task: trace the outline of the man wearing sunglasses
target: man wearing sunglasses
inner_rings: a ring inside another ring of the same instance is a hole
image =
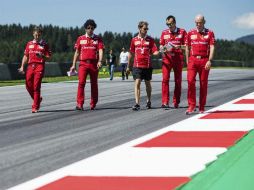
[[[188,32],[186,42],[186,57],[187,69],[188,91],[188,108],[186,112],[187,115],[191,114],[195,112],[196,104],[196,85],[195,87],[197,73],[199,74],[200,84],[199,108],[199,113],[204,113],[207,95],[208,81],[208,77],[213,57],[214,57],[214,53],[215,37],[213,31],[209,30],[210,29],[205,28],[205,20],[204,16],[199,14],[195,17],[195,21],[196,27]]]
[[[182,70],[184,62],[184,57],[182,48],[184,47],[185,39],[187,34],[185,30],[181,28],[176,27],[176,20],[174,16],[171,15],[166,18],[166,24],[168,28],[162,31],[160,39],[160,46],[161,52],[165,52],[163,53],[162,62],[162,106],[160,107],[168,109],[170,100],[169,94],[169,87],[170,73],[173,67],[174,74],[175,86],[174,90],[173,103],[174,108],[178,108],[179,106],[181,94],[182,72]]]
[[[78,77],[79,79],[77,95],[77,101],[76,110],[83,110],[84,99],[85,95],[84,90],[86,82],[87,75],[90,74],[91,91],[90,110],[94,110],[98,101],[98,71],[102,64],[101,62],[103,57],[103,51],[104,45],[102,40],[99,36],[94,34],[94,30],[97,26],[94,20],[89,19],[85,22],[84,27],[86,32],[85,35],[79,36],[75,44],[75,48],[76,50],[74,54],[72,67],[70,68],[70,72],[75,71],[76,65],[78,58],[80,62],[79,67]]]
[[[138,25],[139,32],[138,35],[131,40],[130,51],[128,58],[127,74],[129,71],[129,66],[131,66],[131,59],[133,55],[134,54],[135,54],[134,61],[134,63],[132,71],[133,77],[135,81],[135,105],[131,108],[136,111],[140,110],[140,90],[141,80],[145,80],[146,89],[147,97],[147,101],[146,108],[149,109],[151,108],[151,96],[152,86],[151,88],[152,71],[151,54],[156,55],[160,54],[159,53],[156,46],[155,42],[153,38],[147,35],[148,27],[148,23],[144,21],[140,21]]]

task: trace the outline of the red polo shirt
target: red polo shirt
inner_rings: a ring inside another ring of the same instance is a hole
[[[40,54],[46,56],[46,57],[50,57],[51,56],[51,52],[47,44],[44,40],[39,40],[41,41],[37,42],[34,40],[27,42],[27,44],[24,53],[28,58],[28,64],[31,63],[45,63],[45,59],[43,57],[39,57],[35,54]]]
[[[208,57],[210,53],[210,45],[214,45],[215,43],[215,37],[213,31],[210,30],[205,28],[202,32],[198,32],[198,30],[197,29],[193,29],[188,32],[186,41],[186,45],[192,48],[190,50],[190,55],[193,56],[199,56]]]
[[[104,47],[102,39],[98,36],[94,34],[92,35],[94,36],[90,37],[87,35],[83,35],[79,37],[78,38],[75,44],[74,48],[78,50],[80,52],[80,56],[79,57],[80,61],[90,60],[94,60],[98,59],[98,51],[99,49],[103,49]]]
[[[131,39],[130,50],[131,53],[135,53],[134,62],[134,67],[141,68],[150,68],[152,67],[151,60],[151,54],[158,50],[156,46],[155,42],[153,38],[149,36],[145,36],[144,38],[141,38],[139,35]]]
[[[180,28],[176,28],[175,31],[172,32],[168,29],[163,30],[161,34],[160,41],[160,45],[164,46],[165,45],[169,42],[170,42],[175,45],[184,45],[186,40],[187,34],[185,30]],[[167,53],[163,54],[163,62],[165,63],[169,63],[169,59],[175,55],[175,54],[179,54],[183,55],[183,53],[181,49],[180,48],[178,49],[173,48],[170,52],[165,52]]]

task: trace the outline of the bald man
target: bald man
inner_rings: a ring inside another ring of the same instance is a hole
[[[208,82],[208,77],[214,55],[214,51],[215,39],[214,32],[209,29],[205,28],[205,19],[203,15],[200,14],[195,17],[195,21],[196,27],[188,32],[186,40],[186,57],[187,69],[188,91],[188,108],[186,112],[187,115],[194,113],[196,109],[196,78],[197,72],[199,75],[200,85],[199,108],[199,113],[204,113],[207,96]]]

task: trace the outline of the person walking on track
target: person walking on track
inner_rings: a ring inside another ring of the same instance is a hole
[[[173,99],[173,104],[174,108],[178,108],[179,106],[181,95],[182,74],[182,70],[184,63],[183,47],[185,50],[185,40],[187,34],[185,30],[181,28],[176,27],[176,20],[174,16],[171,15],[166,18],[166,24],[168,28],[162,31],[160,39],[160,49],[164,52],[162,56],[162,108],[169,108],[170,97],[169,94],[169,87],[170,73],[172,68],[174,72],[174,79],[175,85]]]
[[[24,54],[22,61],[21,66],[18,70],[20,73],[25,74],[24,67],[27,62],[28,64],[26,72],[26,88],[28,92],[33,100],[32,109],[32,113],[36,113],[39,111],[41,102],[42,101],[41,92],[41,85],[42,79],[44,75],[45,65],[45,61],[51,57],[51,51],[49,48],[48,44],[41,38],[42,32],[42,28],[37,26],[35,26],[33,30],[33,40],[28,42],[25,49]]]
[[[94,34],[94,31],[97,26],[94,20],[88,19],[84,24],[85,31],[85,35],[79,36],[75,44],[75,51],[73,59],[73,63],[70,69],[71,72],[75,71],[76,65],[78,58],[80,62],[79,64],[78,79],[79,77],[77,96],[77,101],[76,110],[84,110],[83,106],[85,97],[84,87],[85,89],[86,79],[88,74],[90,75],[91,91],[90,110],[94,110],[98,101],[98,75],[99,69],[102,65],[103,51],[104,45],[102,40],[99,36]]]
[[[205,109],[205,106],[207,98],[208,82],[208,77],[214,55],[215,47],[214,48],[215,42],[215,38],[214,33],[212,30],[205,28],[205,20],[204,16],[199,14],[195,17],[195,21],[196,27],[188,32],[186,42],[186,57],[187,69],[188,91],[188,108],[186,111],[187,115],[191,114],[195,112],[196,104],[196,87],[195,85],[197,72],[199,75],[200,86],[199,105],[199,113],[204,113]]]
[[[134,61],[134,63],[132,71],[133,77],[135,81],[135,105],[131,108],[136,111],[140,109],[140,92],[141,80],[145,80],[146,89],[147,97],[147,103],[146,105],[147,109],[151,109],[151,95],[152,89],[151,85],[152,73],[153,70],[151,60],[151,54],[156,55],[160,54],[159,53],[154,40],[153,38],[147,35],[148,27],[148,23],[144,21],[140,21],[138,25],[139,32],[138,35],[131,40],[130,51],[128,58],[128,62],[127,71],[129,74],[129,67],[132,65],[131,62],[132,55],[135,54]]]

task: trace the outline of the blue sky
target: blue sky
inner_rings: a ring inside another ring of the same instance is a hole
[[[216,38],[232,40],[245,35],[254,34],[254,0],[189,0],[181,1],[159,0],[91,0],[45,0],[41,1],[23,0],[1,0],[0,13],[0,24],[5,24],[20,23],[21,25],[38,24],[50,24],[58,26],[69,27],[82,26],[86,19],[91,18],[95,20],[98,26],[95,33],[103,33],[109,31],[120,33],[125,32],[130,32],[135,33],[137,30],[137,23],[141,20],[145,20],[149,22],[149,34],[154,37],[159,37],[162,30],[166,28],[165,19],[168,15],[175,15],[178,26],[186,29],[187,31],[195,27],[194,22],[194,16],[200,13],[204,15],[206,19],[206,27],[212,29],[215,33]]]

